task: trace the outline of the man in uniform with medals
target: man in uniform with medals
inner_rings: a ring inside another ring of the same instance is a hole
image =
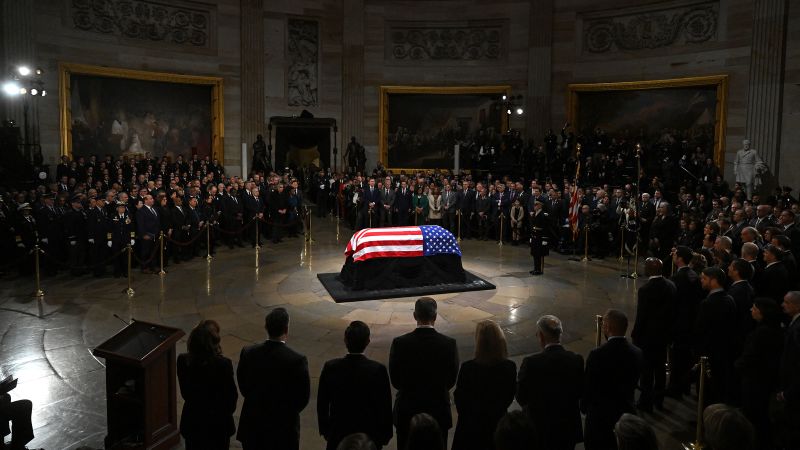
[[[549,215],[543,209],[543,203],[537,200],[534,204],[533,214],[531,217],[531,235],[530,240],[531,252],[534,262],[534,270],[529,272],[533,275],[539,275],[543,274],[543,258],[549,254],[549,232],[551,225],[551,221]]]

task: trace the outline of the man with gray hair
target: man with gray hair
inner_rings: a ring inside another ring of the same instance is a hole
[[[784,312],[788,317],[790,322],[787,328],[786,338],[781,359],[780,379],[777,400],[785,405],[784,415],[779,422],[777,433],[786,448],[797,448],[800,443],[800,432],[798,432],[797,424],[800,419],[800,291],[790,291],[785,295],[782,307]]]
[[[561,343],[563,328],[561,321],[553,315],[544,315],[537,320],[537,337],[542,351],[527,357],[523,360],[519,373],[516,398],[533,422],[542,433],[543,448],[554,450],[573,450],[577,442],[583,441],[579,403],[583,389],[583,356],[565,349]]]

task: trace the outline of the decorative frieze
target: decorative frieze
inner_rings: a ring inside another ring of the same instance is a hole
[[[505,47],[505,38],[506,34],[502,23],[495,23],[476,24],[471,22],[467,25],[460,22],[451,24],[444,23],[428,24],[416,24],[392,23],[388,24],[387,46],[389,59],[401,61],[473,61],[486,60],[493,61],[502,58]]]
[[[319,24],[316,20],[288,18],[286,55],[287,65],[287,97],[289,106],[315,106],[319,104],[318,92],[319,56],[320,41]]]

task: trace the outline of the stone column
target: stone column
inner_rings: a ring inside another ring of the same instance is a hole
[[[753,28],[748,91],[746,134],[773,174],[778,174],[782,106],[786,40],[787,0],[755,0],[754,7]]]
[[[34,16],[33,1],[3,0],[0,12],[0,20],[2,20],[2,48],[3,64],[0,74],[0,80],[4,80],[13,68],[22,64],[27,65],[33,69],[37,67],[38,63],[35,59],[35,50],[33,30]],[[24,125],[22,97],[15,97],[10,99],[6,98],[2,102],[6,107],[2,119],[9,118],[15,120],[21,130]],[[47,88],[55,94],[57,90],[52,85]]]
[[[339,148],[337,168],[343,167],[341,159],[343,150],[352,135],[363,143],[364,121],[364,0],[343,0],[343,44],[342,67],[342,111],[338,137],[339,142],[334,144]],[[367,167],[373,166],[376,162],[368,155]]]
[[[526,111],[526,134],[529,138],[540,139],[545,130],[553,126],[551,122],[551,67],[553,20],[553,0],[530,0],[528,82],[527,94],[525,99]]]
[[[241,140],[248,145],[248,159],[252,159],[252,151],[251,147],[258,134],[264,135],[266,140],[265,71],[264,28],[263,0],[241,0]]]

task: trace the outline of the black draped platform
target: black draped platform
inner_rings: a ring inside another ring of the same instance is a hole
[[[466,279],[460,256],[451,254],[442,254],[438,255],[414,257],[375,258],[364,261],[354,262],[352,257],[347,257],[346,261],[339,274],[339,280],[346,286],[354,290],[394,289],[399,288],[416,287],[439,284],[463,283]]]
[[[467,271],[464,271],[464,282],[441,283],[422,286],[411,286],[383,289],[383,288],[355,290],[343,284],[338,273],[321,273],[316,275],[336,303],[407,297],[415,297],[448,293],[496,289],[495,285]]]

